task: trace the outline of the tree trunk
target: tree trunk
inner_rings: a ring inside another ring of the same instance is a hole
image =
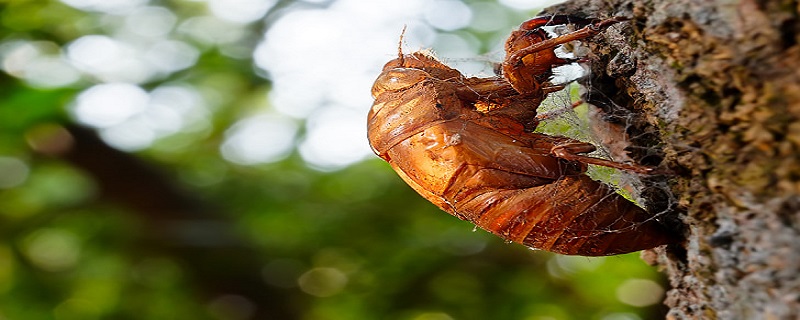
[[[635,147],[631,155],[639,161],[655,163],[672,171],[667,180],[674,197],[672,215],[678,214],[687,227],[685,243],[649,254],[650,260],[664,268],[672,287],[665,302],[671,309],[667,317],[675,319],[800,319],[800,92],[799,1],[722,1],[681,0],[677,1],[578,0],[547,9],[546,14],[570,14],[583,17],[627,16],[630,22],[611,29],[591,41],[592,76],[582,82],[588,88],[586,100],[605,111],[605,119],[622,126]]]

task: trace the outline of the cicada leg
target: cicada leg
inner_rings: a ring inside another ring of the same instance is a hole
[[[596,150],[596,148],[593,144],[579,142],[556,145],[551,149],[551,153],[555,156],[566,160],[614,168],[627,171],[643,174],[649,174],[656,173],[656,168],[652,167],[632,164],[620,163],[605,159],[597,158],[581,155],[581,153],[588,153]]]
[[[597,21],[596,19],[588,19],[567,15],[554,15],[550,16],[546,16],[536,17],[526,21],[521,24],[519,28],[521,30],[533,30],[539,28],[543,26],[552,25],[556,25],[573,24],[582,27]]]
[[[554,110],[542,113],[536,115],[536,121],[540,121],[552,119],[560,116],[576,108],[584,103],[581,99],[577,101],[572,103],[569,107],[561,108]]]
[[[601,32],[610,26],[619,22],[627,20],[627,18],[617,17],[601,20],[589,20],[564,16],[534,18],[522,24],[520,30],[513,32],[506,44],[506,50],[507,56],[502,65],[503,75],[515,90],[524,95],[544,95],[542,88],[543,84],[552,74],[552,67],[569,64],[572,60],[557,57],[553,51],[556,46],[595,35]],[[567,34],[552,38],[540,27],[553,23],[562,24],[574,22],[579,25],[585,25],[580,29]]]

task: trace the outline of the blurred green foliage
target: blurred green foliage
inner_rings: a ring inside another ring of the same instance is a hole
[[[138,152],[121,152],[79,135],[75,120],[68,111],[77,94],[100,80],[89,77],[65,85],[45,88],[7,70],[0,74],[0,319],[542,319],[645,319],[660,316],[659,289],[634,293],[641,296],[656,295],[649,301],[631,302],[621,290],[630,279],[658,280],[658,273],[633,254],[606,258],[567,257],[532,251],[494,237],[444,213],[415,194],[380,159],[370,159],[337,170],[321,171],[309,168],[297,152],[278,162],[248,166],[233,164],[220,157],[219,147],[229,126],[248,115],[270,89],[270,82],[254,73],[251,58],[232,58],[216,47],[198,45],[201,55],[192,67],[140,85],[149,88],[176,81],[193,86],[207,100],[214,101],[209,126],[201,130],[186,130],[162,137]],[[119,16],[90,10],[82,11],[57,1],[0,0],[0,47],[19,41],[45,41],[60,47],[86,34],[105,34],[107,21]],[[205,12],[204,2],[174,0],[149,3],[169,10],[181,21]],[[270,24],[251,23],[239,26],[246,32],[258,35]],[[498,36],[474,31],[471,36],[486,42]],[[143,167],[115,161],[108,155],[118,155]],[[165,184],[173,193],[149,186]],[[287,8],[293,1],[280,1],[279,8]],[[526,16],[505,8],[513,18]],[[76,145],[89,145],[89,149],[74,149]],[[253,47],[253,39],[243,45]]]

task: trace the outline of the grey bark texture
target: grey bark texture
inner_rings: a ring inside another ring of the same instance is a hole
[[[642,257],[664,269],[672,287],[666,298],[669,319],[800,319],[800,45],[800,5],[798,1],[670,0],[637,1],[623,0],[575,0],[546,10],[543,14],[568,14],[584,17],[602,18],[624,16],[632,19],[590,40],[592,76],[582,81],[587,87],[586,100],[604,111],[604,119],[618,126],[632,143],[625,152],[638,161],[670,169],[672,173],[666,177],[673,199],[656,194],[649,196],[651,205],[672,206],[661,218],[666,222],[685,225],[686,243],[645,252]]]

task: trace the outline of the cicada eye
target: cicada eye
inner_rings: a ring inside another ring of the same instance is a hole
[[[410,87],[424,80],[430,76],[427,72],[419,69],[407,68],[395,68],[383,72],[376,80],[372,88],[372,96],[375,98],[382,93],[388,91],[399,91]]]

